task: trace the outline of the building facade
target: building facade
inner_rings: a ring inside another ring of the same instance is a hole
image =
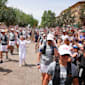
[[[78,2],[67,9],[66,9],[60,13],[60,16],[64,15],[67,11],[68,14],[69,10],[71,12],[71,16],[75,18],[75,22],[72,24],[78,24],[85,25],[85,1],[82,1]],[[68,19],[69,19],[69,18],[68,17]]]

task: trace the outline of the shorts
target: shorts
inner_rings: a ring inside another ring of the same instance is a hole
[[[7,45],[1,45],[1,47],[0,51],[8,52]]]
[[[48,69],[48,66],[50,65],[46,65],[42,64],[40,66],[40,72],[43,73],[47,73]]]
[[[9,46],[15,46],[15,41],[9,41]]]

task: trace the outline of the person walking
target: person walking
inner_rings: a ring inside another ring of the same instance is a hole
[[[46,75],[44,79],[43,85],[79,85],[78,78],[78,72],[77,67],[73,64],[71,62],[69,66],[68,61],[68,57],[69,59],[71,53],[68,49],[67,51],[67,47],[65,46],[61,47],[61,49],[59,51],[60,57],[59,58],[59,62],[57,62],[55,61],[48,66],[48,70]],[[71,70],[68,69],[71,68]]]
[[[43,82],[47,72],[48,66],[49,66],[52,61],[53,63],[54,56],[57,56],[58,52],[57,54],[57,48],[55,44],[54,43],[54,36],[52,34],[48,34],[47,37],[47,39],[46,44],[42,44],[40,47],[38,55],[38,64],[37,65],[38,69],[40,69],[42,76],[42,85],[43,85]]]
[[[6,54],[6,59],[8,59],[8,38],[5,32],[5,30],[2,30],[1,32],[1,36],[0,40],[1,44],[0,55],[0,63],[3,63],[3,55],[2,55],[4,51]]]
[[[23,62],[25,66],[26,62],[26,60],[25,62],[26,56],[26,43],[30,43],[32,41],[29,41],[25,40],[24,36],[20,36],[19,45],[19,65],[21,68]]]
[[[9,45],[10,53],[13,54],[14,50],[15,42],[16,38],[15,33],[13,28],[11,28],[11,32],[9,34]]]

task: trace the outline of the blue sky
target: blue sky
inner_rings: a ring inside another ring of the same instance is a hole
[[[45,9],[46,10],[53,10],[51,11],[55,12],[56,16],[58,16],[62,10],[63,10],[74,4],[79,1],[82,1],[80,0],[8,0],[8,1],[7,5],[11,7],[17,8],[28,14],[32,14],[34,17],[35,18],[39,20],[39,23],[41,21],[41,17]]]

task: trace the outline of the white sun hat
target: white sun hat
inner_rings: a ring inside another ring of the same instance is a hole
[[[3,30],[2,28],[1,32],[5,32],[4,28]]]
[[[64,38],[64,40],[68,39],[69,41],[69,36],[66,35]]]
[[[13,27],[12,29],[11,27],[11,31],[14,31]]]
[[[45,34],[43,34],[43,37],[47,35]]]
[[[63,45],[61,46],[60,46],[58,50],[60,55],[63,55],[67,54],[71,55],[71,52],[68,47],[69,46]]]
[[[47,36],[47,40],[52,40],[53,42],[54,38],[54,37],[50,32]]]

